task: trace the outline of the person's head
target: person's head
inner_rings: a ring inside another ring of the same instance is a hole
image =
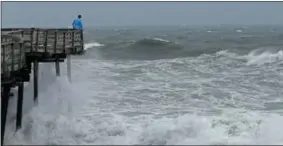
[[[78,15],[78,18],[81,19],[83,17],[80,15]]]

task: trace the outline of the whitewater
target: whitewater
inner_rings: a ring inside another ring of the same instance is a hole
[[[54,64],[39,64],[39,104],[35,106],[32,101],[33,81],[25,85],[23,126],[21,130],[15,133],[16,94],[10,101],[8,117],[8,125],[5,140],[5,144],[46,144],[50,145],[75,144],[99,144],[103,145],[120,144],[154,144],[158,145],[213,144],[269,144],[283,145],[282,125],[283,121],[283,49],[280,41],[270,40],[261,36],[249,38],[245,45],[239,37],[240,33],[236,31],[234,36],[230,36],[232,32],[216,34],[219,30],[207,33],[204,29],[203,33],[195,32],[194,36],[184,30],[168,32],[167,37],[161,32],[149,32],[143,36],[133,36],[129,38],[121,36],[123,30],[116,30],[102,37],[96,36],[96,40],[85,44],[86,55],[72,57],[72,82],[68,82],[66,62],[61,64],[61,77],[56,77]],[[208,49],[217,45],[225,46],[220,49]],[[250,34],[246,29],[242,33]],[[153,35],[152,39],[147,39],[149,35]],[[217,35],[219,39],[209,35]],[[150,52],[143,54],[142,50]],[[103,32],[97,32],[97,36]],[[254,41],[258,44],[253,46]],[[241,50],[244,47],[250,48]],[[235,45],[240,43],[240,47]],[[180,36],[181,32],[185,33]]]

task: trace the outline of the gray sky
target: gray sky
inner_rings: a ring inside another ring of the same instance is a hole
[[[184,24],[193,25],[204,25],[227,24],[283,24],[283,2],[2,2],[2,27],[63,27],[70,26],[73,20],[78,14],[82,14],[85,27],[98,26],[113,26],[136,25],[180,25]]]

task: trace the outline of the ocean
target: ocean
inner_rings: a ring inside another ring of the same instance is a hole
[[[117,144],[133,145],[142,144],[149,145],[222,144],[283,144],[283,89],[283,26],[227,26],[191,27],[185,26],[155,27],[140,27],[98,28],[88,29],[84,32],[86,53],[82,56],[71,56],[72,70],[72,80],[68,81],[66,63],[61,63],[61,77],[55,77],[55,64],[40,64],[39,83],[39,103],[36,107],[33,103],[33,81],[25,85],[23,128],[15,133],[16,94],[11,100],[9,109],[7,131],[5,139],[5,144],[46,144],[50,145],[75,144],[79,145],[90,144],[112,145]]]

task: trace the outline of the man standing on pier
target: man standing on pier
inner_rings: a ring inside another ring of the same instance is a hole
[[[74,20],[72,24],[74,30],[75,29],[80,30],[81,31],[81,35],[82,45],[84,45],[83,39],[84,41],[83,36],[83,24],[81,18],[83,17],[81,15],[77,15],[79,16]],[[82,53],[83,51],[85,49],[82,49]]]
[[[79,17],[75,19],[72,24],[74,30],[75,29],[81,29],[82,30],[83,29],[83,25],[81,20],[82,16],[80,15],[77,16]]]

